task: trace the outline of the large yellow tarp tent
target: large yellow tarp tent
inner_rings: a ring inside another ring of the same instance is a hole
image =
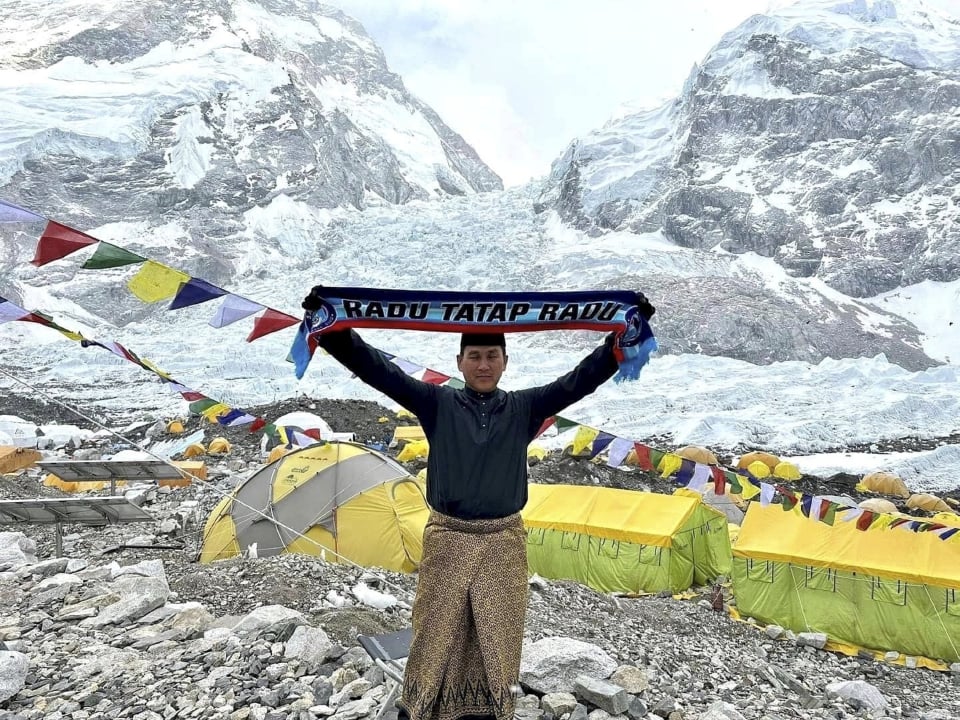
[[[667,590],[677,592],[729,572],[730,549],[726,515],[702,503],[699,495],[693,492],[665,495],[594,486],[550,485],[529,485],[529,499],[522,512],[528,538],[527,545],[529,570],[545,577],[576,580],[600,591],[634,593]]]
[[[857,530],[855,522],[844,522],[840,513],[832,526],[773,505],[765,507],[751,503],[733,549],[733,578],[739,613],[772,623],[797,631],[825,632],[832,640],[882,651],[894,651],[954,662],[960,661],[960,538],[943,540],[934,533],[894,529]]]
[[[364,566],[407,572],[415,570],[422,555],[422,536],[428,515],[423,482],[411,477],[403,467],[382,454],[354,443],[328,442],[293,451],[249,477],[213,509],[204,529],[200,562],[210,562],[253,551],[259,556],[296,553],[320,556],[333,563],[345,558]]]

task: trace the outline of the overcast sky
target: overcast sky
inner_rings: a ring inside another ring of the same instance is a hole
[[[383,50],[391,70],[401,75],[408,88],[435,109],[510,186],[548,173],[551,162],[560,155],[570,140],[600,126],[626,102],[652,106],[677,95],[691,69],[723,35],[752,14],[788,4],[789,0],[500,0],[328,0],[360,21]],[[960,5],[960,0],[927,0],[931,5],[946,10]]]

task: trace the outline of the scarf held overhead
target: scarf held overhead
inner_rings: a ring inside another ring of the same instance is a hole
[[[326,332],[356,328],[401,329],[441,332],[474,333],[526,332],[548,330],[591,330],[615,333],[614,352],[620,367],[616,381],[635,379],[658,346],[642,309],[643,295],[628,291],[523,292],[480,292],[428,291],[339,287],[315,288],[310,298],[315,309],[307,310],[291,351],[298,378],[302,378],[317,346],[317,337]]]

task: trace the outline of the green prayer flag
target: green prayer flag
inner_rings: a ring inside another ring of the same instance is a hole
[[[449,380],[444,383],[447,386],[452,387],[458,389],[465,387],[464,381],[458,378],[451,377]]]
[[[190,413],[199,415],[205,410],[217,404],[217,401],[207,398],[206,398],[190,403],[189,408]]]
[[[117,267],[144,262],[145,258],[135,254],[120,247],[104,241],[100,241],[94,253],[81,267],[85,269],[104,269]]]
[[[821,519],[825,523],[831,526],[834,526],[837,511],[840,507],[838,504],[831,501],[824,501],[828,503],[826,512]]]
[[[557,415],[555,418],[555,425],[559,433],[567,429],[578,426],[579,423]]]
[[[737,473],[729,472],[725,472],[726,478],[733,494],[741,494],[743,491],[743,487],[740,481],[741,477]]]
[[[650,450],[650,458],[652,467],[655,469],[659,468],[661,462],[663,458],[666,453],[656,449],[652,448]]]

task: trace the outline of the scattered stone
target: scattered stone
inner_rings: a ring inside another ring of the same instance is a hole
[[[851,680],[827,684],[826,689],[828,696],[838,697],[855,709],[876,713],[886,711],[890,705],[879,689],[863,680]]]
[[[0,650],[0,704],[18,693],[24,688],[29,666],[27,656],[22,653],[4,650]]]
[[[618,715],[624,713],[629,705],[629,697],[624,688],[611,682],[591,677],[587,675],[579,675],[574,682],[574,692],[576,696],[605,711],[612,715]]]
[[[620,665],[609,678],[610,682],[620,686],[629,694],[634,695],[645,692],[649,688],[650,682],[647,674],[643,669],[630,665]]]
[[[541,699],[541,706],[544,711],[558,718],[563,715],[568,713],[572,713],[577,705],[576,697],[570,693],[546,693]]]
[[[537,693],[570,692],[573,688],[575,679],[580,675],[587,675],[596,678],[607,679],[617,667],[617,663],[601,648],[593,644],[565,637],[548,637],[533,643],[524,645],[521,657],[520,679],[521,684]]]
[[[733,705],[727,702],[721,701],[717,701],[708,707],[707,711],[702,715],[699,720],[746,720],[745,716]]]
[[[334,644],[323,629],[302,625],[295,629],[292,635],[285,645],[284,658],[299,660],[310,668],[318,667],[326,661]]]
[[[765,630],[765,634],[771,639],[776,640],[781,638],[784,634],[784,628],[778,625],[772,624],[766,626]]]
[[[800,645],[807,646],[822,650],[826,645],[828,638],[825,633],[800,632],[797,637],[797,643]]]

